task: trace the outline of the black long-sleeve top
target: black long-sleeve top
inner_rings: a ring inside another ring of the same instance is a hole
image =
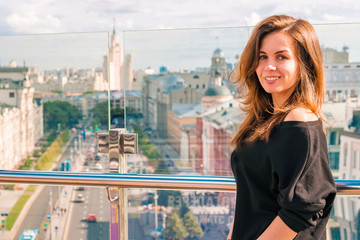
[[[253,240],[260,236],[278,215],[288,227],[298,233],[295,239],[317,240],[326,239],[326,225],[329,218],[336,193],[335,185],[329,165],[328,153],[326,140],[321,120],[309,122],[291,121],[283,122],[273,130],[268,141],[259,141],[245,144],[233,152],[231,158],[231,165],[237,187],[236,204],[232,240]]]

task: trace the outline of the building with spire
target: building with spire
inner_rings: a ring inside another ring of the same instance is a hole
[[[111,41],[108,55],[104,55],[103,70],[104,81],[108,83],[110,82],[110,91],[117,91],[132,90],[132,82],[134,77],[132,66],[132,56],[129,54],[125,56],[125,65],[123,58],[123,49],[120,43],[119,39],[119,35],[116,31],[115,26],[115,18],[114,23],[113,31],[111,37]]]

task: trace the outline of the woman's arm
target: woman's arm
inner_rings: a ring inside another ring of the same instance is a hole
[[[233,218],[233,222],[230,230],[228,236],[226,240],[231,240],[232,236],[233,228],[234,220]]]
[[[267,240],[271,239],[284,240],[291,240],[295,238],[297,234],[296,232],[295,232],[286,225],[279,216],[277,216],[257,240]]]

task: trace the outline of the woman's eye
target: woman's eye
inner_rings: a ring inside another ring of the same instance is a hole
[[[262,60],[268,58],[264,55],[260,55],[259,59]]]
[[[282,60],[287,59],[285,56],[279,56],[278,59]]]

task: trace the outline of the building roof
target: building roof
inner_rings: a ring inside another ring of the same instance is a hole
[[[193,104],[173,104],[173,111],[174,115],[175,115],[182,118],[187,117],[194,117],[198,116],[198,114],[197,112],[201,111],[202,106],[201,103],[197,103]]]
[[[125,92],[125,96],[128,97],[132,96],[135,97],[141,97],[141,91],[139,90],[126,90]],[[111,99],[119,99],[124,97],[124,91],[115,91],[111,92]]]
[[[322,116],[326,122],[325,127],[336,128],[345,128],[347,124],[346,117],[346,103],[344,102],[326,102],[322,105],[321,114]]]
[[[167,75],[169,76],[164,77],[160,83],[160,88],[163,89],[164,93],[171,93],[172,91],[181,89],[184,87],[184,83],[185,83],[184,79],[179,76],[173,74]]]
[[[4,114],[3,113],[3,110],[7,108],[16,108],[16,106],[14,106],[4,103],[0,103],[0,115]]]
[[[29,68],[27,67],[0,67],[0,73],[18,72],[28,72]]]
[[[8,79],[0,78],[0,89],[20,89],[24,88],[24,83],[23,85],[24,81],[23,80],[17,81],[10,79]]]
[[[206,96],[228,96],[232,95],[229,89],[225,86],[211,86],[206,90],[205,95]]]

